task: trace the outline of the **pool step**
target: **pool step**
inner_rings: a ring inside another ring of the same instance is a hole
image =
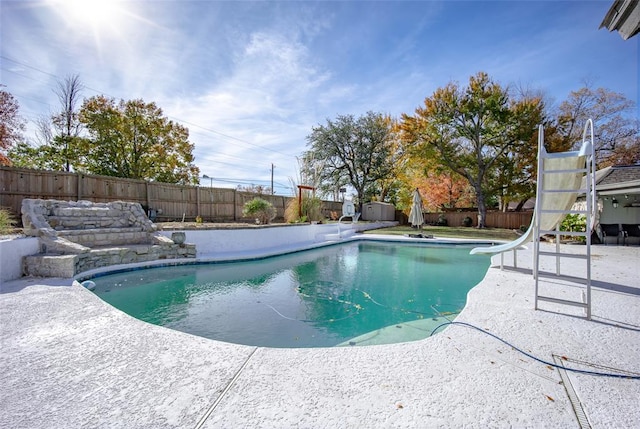
[[[355,231],[351,229],[345,230],[338,233],[320,234],[316,235],[316,241],[320,242],[327,241],[340,241],[346,238],[353,236],[355,233]]]
[[[196,246],[192,244],[172,244],[144,244],[96,248],[82,254],[52,255],[42,254],[23,257],[23,272],[27,275],[39,277],[53,277],[70,278],[81,272],[112,265],[153,261],[166,259],[189,258],[196,258]]]
[[[335,347],[374,345],[389,344],[407,342],[421,340],[430,336],[434,329],[441,325],[450,321],[445,317],[431,317],[389,326],[361,335],[339,344]]]
[[[151,239],[150,234],[139,227],[125,227],[121,228],[104,228],[82,229],[58,231],[57,236],[87,247],[108,246],[115,246],[125,244],[150,244]]]

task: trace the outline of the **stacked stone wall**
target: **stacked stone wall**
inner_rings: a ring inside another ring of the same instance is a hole
[[[25,235],[38,237],[40,244],[40,254],[24,258],[23,269],[25,275],[64,277],[71,277],[81,272],[110,265],[152,261],[160,259],[195,258],[196,254],[195,246],[190,244],[177,244],[167,237],[160,234],[147,216],[139,203],[125,202],[95,203],[87,201],[69,201],[24,199],[22,209],[22,215]]]

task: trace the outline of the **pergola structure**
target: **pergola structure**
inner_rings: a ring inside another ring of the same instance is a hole
[[[304,185],[298,185],[298,203],[299,207],[298,214],[301,218],[302,214],[302,191],[304,190],[308,190],[315,191],[315,188],[310,186]]]

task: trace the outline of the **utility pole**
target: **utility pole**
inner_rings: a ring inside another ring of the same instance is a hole
[[[271,165],[271,187],[272,195],[274,195],[274,169],[275,167],[273,163]]]

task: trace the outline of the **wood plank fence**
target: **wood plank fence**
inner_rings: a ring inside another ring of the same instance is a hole
[[[242,211],[245,203],[258,196],[272,203],[277,211],[276,220],[283,220],[286,206],[293,197],[274,195],[263,195],[239,191],[234,189],[179,185],[76,173],[50,171],[0,166],[0,206],[8,209],[17,220],[21,218],[21,207],[23,198],[55,199],[71,201],[86,200],[95,202],[126,201],[139,202],[146,210],[153,209],[157,214],[156,221],[194,221],[198,215],[206,222],[250,222],[254,220],[242,216]],[[488,212],[486,226],[514,229],[530,225],[533,212]],[[473,212],[448,212],[442,214],[447,220],[449,226],[461,226],[464,218],[468,216],[472,219],[473,226],[477,226],[477,214]],[[341,213],[342,202],[323,201],[323,215],[330,219],[332,212]],[[435,223],[442,213],[425,213],[426,223]],[[396,210],[396,219],[405,224],[407,216]]]
[[[485,225],[489,227],[511,229],[518,229],[524,226],[526,228],[530,225],[534,211],[518,212],[510,212],[488,211],[485,220]],[[462,226],[464,218],[469,217],[472,221],[472,226],[477,227],[478,221],[476,212],[448,212],[444,213],[426,213],[424,216],[426,224],[435,224],[442,215],[447,221],[448,226]]]
[[[86,200],[94,202],[126,201],[139,202],[146,210],[153,209],[157,215],[157,221],[194,221],[198,215],[206,222],[250,222],[254,220],[242,216],[242,211],[245,203],[258,196],[272,203],[277,211],[276,219],[282,220],[288,203],[293,197],[274,195],[265,195],[239,191],[234,189],[179,185],[85,174],[28,169],[0,166],[0,206],[8,209],[16,219],[21,219],[21,207],[23,198],[55,199],[71,201]],[[324,214],[329,217],[331,211],[341,212],[342,202],[324,201],[323,207]]]

